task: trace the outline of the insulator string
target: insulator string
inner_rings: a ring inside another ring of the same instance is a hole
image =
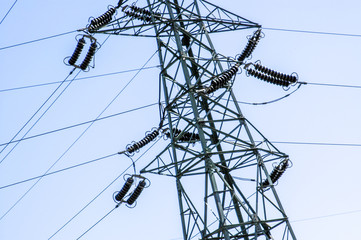
[[[275,78],[280,79],[287,81],[291,83],[296,83],[297,81],[297,77],[293,75],[289,75],[275,71],[262,65],[258,62],[257,61],[254,65],[254,66],[256,70],[265,74],[271,76]]]
[[[130,205],[134,204],[134,203],[140,195],[146,185],[145,179],[143,179],[138,185],[132,194],[127,200],[128,201],[126,201],[128,205]]]
[[[249,75],[272,84],[279,85],[279,86],[288,87],[292,84],[293,84],[297,83],[298,79],[298,74],[294,73],[290,75],[282,73],[276,71],[266,67],[260,64],[260,60],[255,63],[249,63],[245,65],[245,69],[248,75]]]
[[[199,134],[188,132],[183,132],[183,133],[181,136],[182,130],[175,128],[172,129],[174,139],[175,138],[178,138],[177,141],[182,142],[195,142],[200,141],[200,137]],[[169,139],[171,136],[170,132],[166,132],[165,134]]]
[[[85,58],[82,63],[81,62],[80,69],[82,69],[84,71],[86,70],[95,53],[97,48],[97,44],[96,41],[94,42],[92,42],[86,56],[85,57]]]
[[[103,26],[107,25],[112,19],[114,14],[115,14],[116,10],[114,7],[111,7],[110,9],[100,16],[90,21],[92,22],[89,24],[88,31],[91,33],[100,28]]]
[[[288,158],[284,160],[278,165],[274,168],[269,176],[273,184],[279,180],[279,179],[283,174],[288,167],[289,165],[289,160]],[[262,188],[266,188],[270,186],[270,183],[268,179],[267,179],[261,184]]]
[[[131,154],[136,151],[153,141],[159,135],[159,131],[157,128],[150,133],[146,134],[146,136],[141,140],[137,142],[132,143],[131,145],[127,146],[126,151],[127,152],[130,154]]]
[[[249,38],[248,42],[241,55],[239,56],[237,60],[241,63],[243,63],[244,62],[246,58],[250,57],[250,56],[254,50],[258,43],[261,37],[262,32],[260,27],[258,30],[254,32],[253,36]]]
[[[235,76],[239,69],[240,64],[238,63],[235,64],[235,65],[230,68],[230,69],[225,71],[218,77],[212,80],[210,86],[198,91],[200,93],[209,94],[214,92],[219,89],[223,87]]]
[[[259,79],[269,83],[281,86],[288,87],[290,84],[290,82],[267,75],[250,68],[246,69],[247,73],[252,76]]]
[[[134,181],[134,178],[133,177],[129,177],[126,182],[122,188],[115,196],[115,200],[119,202],[123,199],[130,189]]]
[[[125,5],[122,9],[122,10],[127,16],[146,22],[151,22],[152,20],[152,16],[156,17],[160,17],[161,15],[158,13],[154,13],[149,11],[149,10],[132,5],[131,6]]]
[[[78,43],[75,50],[74,51],[72,55],[68,61],[68,62],[70,65],[74,65],[78,59],[83,49],[86,42],[85,41],[83,36],[81,39],[79,39]]]

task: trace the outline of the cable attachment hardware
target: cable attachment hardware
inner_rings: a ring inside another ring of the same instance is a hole
[[[92,33],[101,27],[106,25],[112,20],[114,13],[115,15],[116,9],[117,8],[111,7],[110,6],[109,10],[100,16],[96,18],[92,19],[88,27],[88,31],[91,33]]]
[[[68,57],[64,59],[64,63],[69,66],[73,66],[77,68],[79,68],[84,71],[87,70],[88,67],[93,57],[94,56],[98,46],[97,44],[97,40],[93,37],[89,35],[82,35],[82,36],[78,41],[77,45],[72,55],[73,56]],[[90,40],[90,46],[86,55],[84,59],[80,65],[75,64],[78,60],[81,54],[86,43],[85,38],[91,39]],[[66,62],[67,58],[69,60]]]
[[[130,5],[125,5],[122,9],[123,12],[128,16],[132,18],[140,20],[146,22],[151,22],[152,20],[152,16],[156,17],[160,17],[161,15],[158,13],[154,13],[146,9],[138,7],[134,5],[128,6]]]
[[[134,142],[126,147],[126,152],[130,154],[131,154],[136,151],[153,141],[155,139],[156,139],[159,134],[159,130],[157,129],[155,129],[151,132],[146,134],[146,136],[141,140],[137,142]]]
[[[270,175],[270,178],[272,182],[272,184],[278,181],[281,176],[282,176],[285,171],[289,166],[289,159],[287,158],[284,160],[273,169]],[[261,185],[262,188],[266,188],[270,186],[270,183],[267,178]]]
[[[187,132],[183,132],[182,130],[175,128],[172,129],[174,139],[175,138],[179,138],[176,140],[179,142],[189,142],[194,143],[200,141],[200,138],[199,134],[195,133]],[[166,132],[165,134],[169,139],[171,136],[170,132]]]
[[[298,76],[295,72],[290,75],[280,73],[265,67],[260,64],[260,61],[257,61],[255,64],[251,63],[245,65],[245,69],[247,73],[247,74],[259,79],[267,82],[273,84],[285,87],[289,87],[289,85],[296,83],[298,80]]]
[[[250,57],[250,56],[254,50],[257,45],[259,41],[262,36],[262,32],[260,27],[259,29],[255,31],[253,35],[250,38],[249,36],[248,42],[242,53],[237,59],[241,64],[243,63],[246,58]]]
[[[207,87],[198,91],[198,93],[210,94],[223,87],[235,76],[239,69],[240,64],[238,63],[237,63],[229,69],[223,72],[220,76],[213,79],[210,85],[210,86]]]

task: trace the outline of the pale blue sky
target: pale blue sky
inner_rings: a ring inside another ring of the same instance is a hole
[[[361,140],[361,112],[359,104],[361,100],[361,89],[354,87],[337,87],[309,84],[301,87],[296,93],[281,101],[263,106],[240,105],[244,114],[270,141],[285,142],[356,144],[356,146],[294,144],[275,143],[280,150],[290,155],[293,165],[281,178],[276,188],[298,239],[319,240],[360,239],[358,230],[361,214],[361,189],[359,179]],[[361,86],[359,71],[361,60],[360,2],[355,0],[335,1],[242,1],[228,0],[215,3],[263,26],[265,35],[253,55],[253,60],[260,59],[265,65],[282,72],[297,72],[301,82]],[[56,88],[58,84],[8,91],[2,90],[64,80],[72,69],[63,64],[63,59],[71,54],[76,46],[75,33],[9,48],[5,47],[82,28],[87,24],[89,17],[102,15],[110,4],[116,5],[117,1],[25,1],[19,0],[0,26],[0,144],[8,142],[19,130]],[[141,139],[145,132],[158,125],[159,117],[157,105],[97,122],[62,156],[89,125],[85,125],[21,142],[0,164],[0,187],[42,174],[59,159],[53,171],[122,151],[131,141]],[[130,160],[124,156],[115,156],[98,162],[45,177],[0,221],[0,239],[48,239],[131,164]],[[152,185],[140,196],[137,208],[129,209],[122,205],[86,235],[83,239],[153,239],[170,240],[181,239],[181,228],[174,179],[150,175]],[[137,72],[125,73],[74,81],[30,132],[30,136],[95,119]],[[111,36],[95,56],[95,68],[77,75],[82,78],[140,68],[156,50],[155,40],[117,36]],[[105,112],[103,117],[158,102],[158,68],[141,71]],[[52,239],[75,239],[115,206],[111,195],[124,185],[122,176]],[[278,87],[247,77],[243,74],[238,76],[233,89],[239,102],[263,102],[280,97],[288,93]],[[252,30],[212,35],[217,51],[227,56],[234,56],[241,52]],[[36,182],[32,181],[0,190],[0,218]],[[166,145],[161,139],[155,147],[137,162],[137,169],[141,169]],[[281,31],[270,28],[354,34],[349,36]],[[0,20],[15,1],[0,0]],[[158,66],[158,59],[156,55],[148,62],[148,67]],[[0,155],[0,162],[14,145],[9,145]],[[95,35],[99,42],[103,42],[107,35]],[[144,1],[139,0],[137,5],[144,6]],[[25,128],[19,136],[23,135],[30,128]],[[144,150],[134,158],[141,156]]]

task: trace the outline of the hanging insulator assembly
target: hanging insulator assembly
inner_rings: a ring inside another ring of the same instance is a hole
[[[81,38],[80,38],[77,44],[76,48],[73,53],[71,57],[69,58],[68,63],[70,65],[74,65],[78,59],[83,49],[85,44],[86,44],[84,37],[83,37]]]
[[[100,16],[92,20],[91,21],[89,25],[88,30],[90,33],[93,32],[103,26],[107,25],[112,19],[114,14],[115,14],[116,10],[114,7],[110,7],[109,10]]]
[[[134,178],[133,177],[129,177],[126,182],[122,188],[115,196],[115,200],[119,202],[122,201],[122,200],[128,192],[132,185],[134,181]]]
[[[250,56],[254,50],[258,43],[261,37],[262,33],[261,28],[258,29],[258,30],[254,32],[253,36],[248,39],[248,42],[242,53],[238,58],[237,60],[241,63],[243,63],[246,58],[250,57]]]
[[[91,61],[94,56],[97,49],[97,42],[95,38],[89,35],[82,35],[82,36],[78,41],[77,45],[72,55],[67,62],[65,61],[67,58],[64,59],[64,63],[67,65],[73,66],[77,68],[79,68],[84,71],[87,69]],[[76,64],[81,54],[86,43],[85,38],[89,39],[91,43],[87,53],[84,59],[80,65]]]
[[[176,140],[179,142],[196,142],[200,141],[200,137],[199,134],[188,132],[184,132],[181,137],[182,130],[176,128],[172,128],[174,129],[172,130],[174,138],[178,138],[176,137],[181,136]],[[171,137],[170,132],[165,133],[165,135],[169,138]]]
[[[284,80],[289,82],[293,84],[294,83],[296,83],[298,79],[297,78],[296,76],[291,74],[291,75],[281,73],[270,69],[262,65],[261,65],[259,61],[258,61],[254,64],[254,68],[258,71],[266,74],[275,78]]]
[[[288,167],[289,165],[289,160],[288,158],[284,160],[278,165],[273,169],[270,175],[270,178],[272,182],[273,183],[277,182],[279,179],[283,174]],[[266,188],[270,186],[270,183],[267,178],[262,184],[261,183],[262,188]]]
[[[128,201],[126,201],[128,205],[132,205],[134,203],[141,193],[146,185],[146,182],[144,178],[138,185],[132,194],[127,200]]]
[[[141,140],[137,142],[132,143],[130,146],[127,146],[126,151],[130,154],[131,154],[136,151],[143,147],[154,140],[159,135],[159,131],[157,128],[150,133],[146,134],[146,136]]]
[[[146,22],[151,22],[152,20],[152,16],[156,17],[160,17],[160,14],[158,13],[153,13],[146,9],[138,7],[134,5],[129,6],[127,5],[123,7],[122,10],[127,16]]]

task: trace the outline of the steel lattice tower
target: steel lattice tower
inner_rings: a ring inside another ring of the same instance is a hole
[[[92,29],[91,33],[155,37],[157,44],[161,68],[160,79],[165,102],[163,110],[163,128],[171,142],[140,172],[171,176],[176,179],[183,236],[184,240],[197,239],[296,239],[293,231],[272,182],[283,173],[288,163],[288,156],[281,152],[266,139],[243,115],[232,91],[232,85],[236,74],[231,74],[230,81],[217,87],[216,91],[206,92],[207,87],[212,86],[212,82],[229,72],[232,66],[241,66],[243,62],[228,59],[217,53],[211,41],[210,34],[252,28],[258,30],[261,26],[204,0],[143,0],[134,5],[122,5],[122,16],[104,26]],[[272,170],[272,163],[280,164]]]

